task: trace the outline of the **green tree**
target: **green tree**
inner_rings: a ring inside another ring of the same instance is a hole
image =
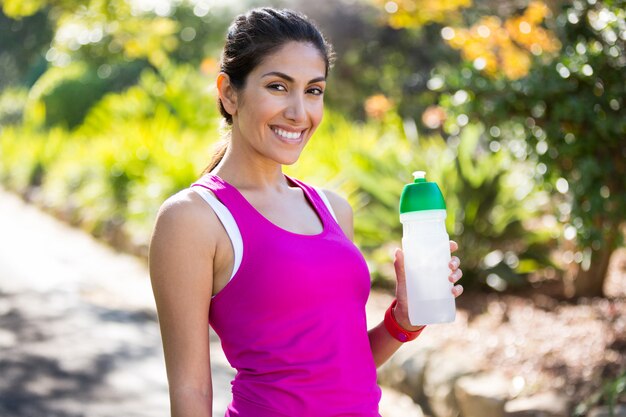
[[[574,240],[577,253],[575,267],[566,272],[566,291],[569,296],[601,296],[611,254],[623,241],[626,207],[626,115],[624,111],[626,92],[625,18],[626,2],[622,0],[605,0],[596,2],[577,1],[559,8],[552,24],[562,46],[560,55],[553,60],[537,54],[527,76],[513,81],[503,76],[493,77],[477,69],[475,63],[468,63],[460,69],[442,68],[440,72],[449,90],[441,96],[441,102],[451,114],[481,121],[492,127],[490,131],[494,141],[506,142],[510,132],[520,132],[525,138],[524,151],[539,163],[537,180],[544,181],[547,188],[554,191],[558,219],[564,224],[564,240]],[[449,98],[461,90],[468,99],[460,104]]]
[[[40,12],[20,20],[11,19],[0,10],[0,69],[0,92],[10,86],[23,85],[29,88],[46,68],[45,51],[52,39],[52,28],[45,14]]]
[[[143,71],[153,69],[158,75],[168,71],[174,66],[190,63],[208,72],[215,70],[219,45],[230,17],[222,9],[210,10],[189,2],[171,3],[168,9],[138,10],[139,5],[122,0],[77,2],[57,0],[0,0],[0,63],[3,67],[0,77],[0,92],[7,86],[21,85],[22,90],[30,89],[28,99],[11,106],[7,105],[17,93],[9,90],[7,99],[0,101],[0,120],[15,122],[24,115],[26,122],[48,128],[53,126],[78,127],[90,109],[109,93],[122,91],[137,83]],[[161,85],[167,83],[163,75]]]

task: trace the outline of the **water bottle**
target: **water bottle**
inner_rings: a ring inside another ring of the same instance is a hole
[[[453,285],[448,278],[450,274],[449,264],[451,257],[448,235],[445,228],[446,208],[443,196],[436,183],[426,181],[424,171],[413,172],[414,182],[404,186],[400,201],[400,220],[403,226],[403,235],[402,242],[407,289],[409,318],[412,325],[419,325],[450,322],[454,321],[456,312],[454,295],[450,292]]]

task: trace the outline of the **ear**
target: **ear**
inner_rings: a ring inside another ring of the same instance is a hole
[[[217,77],[216,81],[218,94],[224,108],[231,116],[235,116],[237,109],[237,93],[235,89],[230,80],[229,76],[225,72],[220,72]]]

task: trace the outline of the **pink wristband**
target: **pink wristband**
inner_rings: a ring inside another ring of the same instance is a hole
[[[401,327],[394,317],[393,312],[394,307],[397,305],[397,299],[394,299],[391,305],[388,309],[385,314],[384,321],[385,326],[388,332],[397,340],[403,343],[416,339],[426,326],[423,326],[416,331],[408,331]]]

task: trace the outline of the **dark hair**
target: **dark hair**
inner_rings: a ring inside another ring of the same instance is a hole
[[[326,76],[333,62],[334,56],[332,48],[315,24],[304,15],[294,11],[285,9],[279,10],[268,8],[258,8],[241,15],[237,16],[229,28],[221,58],[220,71],[228,75],[231,83],[235,89],[244,88],[248,74],[261,63],[263,59],[275,52],[287,43],[294,41],[299,42],[309,43],[318,49],[326,65]],[[228,142],[224,142],[216,152],[205,172],[209,172],[219,164],[227,149]],[[225,109],[218,97],[219,109],[227,124],[231,125],[233,121],[232,117]]]

